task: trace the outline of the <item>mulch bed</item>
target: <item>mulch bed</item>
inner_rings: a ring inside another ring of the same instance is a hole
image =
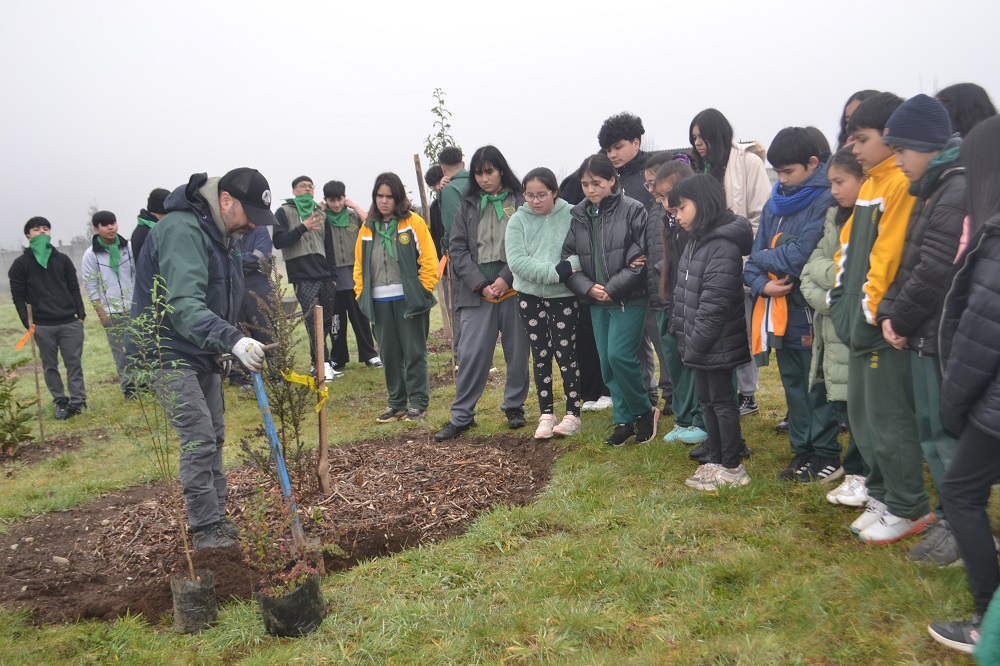
[[[427,431],[410,431],[385,441],[363,442],[330,450],[332,492],[325,496],[315,489],[304,489],[297,499],[306,533],[326,543],[336,543],[344,554],[324,557],[327,572],[349,568],[359,561],[460,534],[473,517],[495,505],[520,505],[529,502],[549,481],[552,463],[563,452],[555,443],[537,443],[523,437],[462,438],[439,445]],[[37,624],[93,618],[109,620],[128,612],[143,614],[152,624],[166,621],[172,609],[168,574],[187,567],[177,529],[179,520],[167,485],[140,486],[104,497],[74,509],[48,513],[15,525],[0,541],[0,605],[28,609]],[[260,574],[248,565],[239,548],[201,550],[194,554],[195,566],[213,570],[218,599],[249,598]],[[250,520],[247,500],[274,483],[258,470],[243,467],[229,472],[229,517],[239,528]]]

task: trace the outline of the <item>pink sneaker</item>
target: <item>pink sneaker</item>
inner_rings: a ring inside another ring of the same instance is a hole
[[[566,414],[560,423],[556,425],[552,428],[552,432],[556,435],[563,437],[571,436],[579,432],[582,426],[581,419],[573,414]]]
[[[539,419],[539,423],[534,433],[534,439],[548,439],[553,436],[555,417],[551,414],[542,414]]]

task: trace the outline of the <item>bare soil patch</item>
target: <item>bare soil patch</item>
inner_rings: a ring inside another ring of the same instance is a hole
[[[346,569],[363,560],[460,534],[473,517],[495,505],[523,505],[536,496],[550,479],[552,463],[564,451],[554,443],[509,436],[482,438],[466,437],[439,445],[427,431],[411,431],[385,441],[363,442],[331,450],[333,492],[325,496],[310,486],[297,497],[306,532],[326,543],[336,543],[344,554],[325,558],[327,572]],[[187,567],[167,485],[133,487],[74,509],[45,514],[14,526],[0,541],[0,603],[6,607],[28,609],[36,623],[56,623],[91,618],[110,620],[129,611],[155,624],[170,616],[169,573]],[[219,600],[250,597],[257,575],[238,548],[197,551],[195,566],[213,570]],[[229,472],[229,517],[240,528],[250,519],[245,504],[259,488],[269,488],[272,482],[256,470],[244,467]]]
[[[89,431],[69,433],[57,437],[47,436],[44,446],[37,439],[25,445],[20,446],[13,456],[0,452],[0,465],[3,469],[6,478],[10,478],[16,475],[17,467],[31,465],[78,449],[87,440],[103,440],[108,438],[107,432],[102,429]]]

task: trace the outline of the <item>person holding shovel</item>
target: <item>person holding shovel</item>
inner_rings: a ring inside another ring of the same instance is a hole
[[[227,481],[222,469],[222,448],[225,436],[220,354],[230,353],[252,372],[260,371],[265,357],[263,345],[237,328],[244,281],[241,259],[236,249],[241,236],[258,226],[272,226],[277,222],[270,208],[271,192],[266,178],[253,168],[237,168],[220,178],[201,173],[192,175],[187,183],[176,188],[165,200],[166,216],[154,227],[147,238],[144,259],[137,271],[132,316],[134,320],[152,308],[163,313],[157,336],[158,352],[170,369],[154,378],[155,389],[165,400],[168,413],[180,439],[180,473],[187,513],[196,549],[236,546],[239,532],[225,517]],[[164,284],[154,292],[154,277],[161,278]],[[138,344],[152,344],[149,339]]]

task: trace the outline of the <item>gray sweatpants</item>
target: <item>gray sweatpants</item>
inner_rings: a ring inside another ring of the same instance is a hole
[[[104,327],[115,364],[121,390],[124,394],[128,389],[129,383],[126,368],[125,344],[128,336],[129,314],[107,314]]]
[[[458,353],[461,360],[456,380],[456,398],[451,408],[451,422],[457,425],[465,425],[471,422],[475,414],[475,407],[485,388],[492,362],[498,334],[501,335],[501,343],[506,364],[506,384],[501,409],[522,408],[529,391],[528,366],[530,347],[518,314],[518,298],[511,296],[497,304],[483,299],[477,307],[461,307],[457,309],[457,317],[461,319],[461,335]]]
[[[39,349],[46,385],[55,402],[67,400],[74,405],[83,405],[86,401],[86,394],[82,364],[82,355],[84,339],[84,324],[81,319],[67,324],[51,326],[35,325],[35,341]],[[58,360],[60,352],[66,369],[69,397],[65,392],[58,365]]]
[[[210,372],[197,372],[189,368],[170,370],[156,381],[156,390],[161,396],[165,395],[169,416],[180,438],[180,474],[190,526],[194,529],[219,521],[225,516],[227,481],[222,469],[222,449],[225,437],[224,410],[221,376]]]

